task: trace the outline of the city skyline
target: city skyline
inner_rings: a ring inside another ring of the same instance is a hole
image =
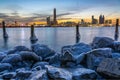
[[[66,21],[79,21],[80,19],[84,19],[88,21],[91,21],[91,16],[93,15],[98,19],[100,14],[105,15],[106,19],[113,19],[120,18],[120,10],[119,12],[120,6],[120,0],[1,0],[0,3],[0,21],[4,20],[8,21],[12,21],[29,22],[44,22],[46,21],[46,17],[50,16],[53,17],[53,9],[56,8],[57,10],[57,19],[59,22]]]

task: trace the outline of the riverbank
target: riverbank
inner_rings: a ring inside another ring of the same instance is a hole
[[[56,52],[50,48],[46,45],[39,44],[37,43],[33,44],[30,49],[24,46],[18,46],[10,50],[4,52],[0,52],[0,78],[3,79],[18,79],[22,80],[26,79],[37,80],[72,80],[91,79],[119,79],[120,77],[120,71],[119,67],[120,59],[120,42],[117,42],[110,38],[106,37],[95,37],[92,42],[91,44],[80,43],[73,45],[63,46],[60,53]]]

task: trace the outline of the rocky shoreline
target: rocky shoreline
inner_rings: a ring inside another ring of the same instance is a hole
[[[17,46],[14,48],[8,51],[4,52],[0,52],[0,79],[4,79],[7,80],[11,79],[20,80],[77,80],[96,79],[100,80],[111,79],[120,79],[120,42],[117,42],[110,38],[106,37],[96,37],[92,40],[94,41],[90,44],[80,43],[73,45],[63,46],[61,50],[61,53],[58,53],[51,49],[46,45],[38,44],[38,43],[31,45],[31,49],[28,48],[24,46]]]

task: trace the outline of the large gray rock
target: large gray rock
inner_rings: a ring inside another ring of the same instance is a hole
[[[42,69],[45,69],[45,65],[49,65],[49,63],[47,62],[38,62],[34,64],[32,68],[34,68],[38,66],[41,66]]]
[[[72,80],[72,73],[69,72],[69,71],[59,68],[58,68],[51,66],[47,65],[44,67],[46,67],[48,75],[51,80]]]
[[[86,56],[87,54],[87,67],[91,69],[96,69],[97,67],[104,58],[109,58],[113,56],[111,56],[112,54],[112,50],[109,48],[98,48],[100,49],[96,49],[87,53]]]
[[[28,79],[29,80],[49,80],[47,74],[46,70],[39,70],[41,71],[37,71],[33,72],[33,75],[32,73]]]
[[[115,79],[116,78],[120,79],[120,59],[117,59],[107,58],[103,60],[99,65],[97,69],[97,72],[104,76],[104,77],[109,78]]]
[[[5,53],[1,52],[0,53],[0,62],[1,62],[3,58],[7,56]]]
[[[97,74],[94,70],[83,68],[68,68],[67,70],[71,72],[72,74],[72,80],[80,80],[91,79],[89,80],[93,79],[97,79],[98,78]]]
[[[11,79],[15,79],[16,73],[14,72],[7,72],[9,73],[4,73],[2,76],[3,79],[7,80]]]
[[[61,65],[61,53],[56,53],[54,56],[53,55],[49,61],[49,64],[56,67],[60,67]]]
[[[112,58],[120,58],[120,53],[112,53]]]
[[[0,72],[6,70],[11,70],[12,69],[12,65],[8,63],[0,63]]]
[[[20,70],[18,71],[17,71],[16,75],[16,79],[19,80],[24,80],[29,78],[29,77],[32,73],[32,71],[28,71]]]
[[[7,51],[6,50],[6,54],[13,54],[17,52],[24,51],[30,51],[30,49],[24,46],[18,46],[14,47],[14,48]]]
[[[70,51],[71,50],[67,50],[63,52],[61,56],[61,66],[66,67],[68,66],[66,64],[69,62],[75,62],[75,58]]]
[[[46,45],[34,44],[31,46],[33,51],[39,56],[40,56],[44,59],[48,57],[52,56],[56,53],[54,51],[47,46]]]
[[[80,54],[77,58],[76,61],[77,64],[80,64],[88,68],[93,69],[95,70],[99,64],[104,58],[108,58],[112,57],[112,52],[111,48],[97,48],[99,49],[95,49],[89,52]]]
[[[3,59],[1,62],[4,63],[9,63],[13,65],[14,65],[22,61],[22,59],[20,55],[18,54],[10,54],[8,55],[4,58]]]
[[[120,42],[115,41],[113,44],[114,45],[109,46],[113,49],[114,52],[119,52],[120,54]]]
[[[22,51],[18,53],[21,55],[23,61],[24,60],[27,61],[25,60],[30,61],[41,61],[41,60],[40,56],[37,55],[33,52],[26,51]]]
[[[113,39],[106,37],[95,37],[93,40],[92,44],[91,44],[93,48],[106,48],[112,45],[114,41]]]
[[[67,50],[70,50],[72,53],[72,55],[76,55],[77,56],[82,53],[85,53],[92,50],[91,46],[87,44],[83,43],[79,43],[74,45],[69,46],[71,45],[62,47],[62,51],[61,49],[62,53]]]

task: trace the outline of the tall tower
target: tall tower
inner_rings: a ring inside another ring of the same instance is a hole
[[[104,25],[105,19],[104,15],[103,14],[102,22]]]
[[[94,16],[92,16],[92,24],[94,24]]]
[[[56,15],[56,8],[54,8],[53,15],[53,22],[55,26],[57,24]]]

